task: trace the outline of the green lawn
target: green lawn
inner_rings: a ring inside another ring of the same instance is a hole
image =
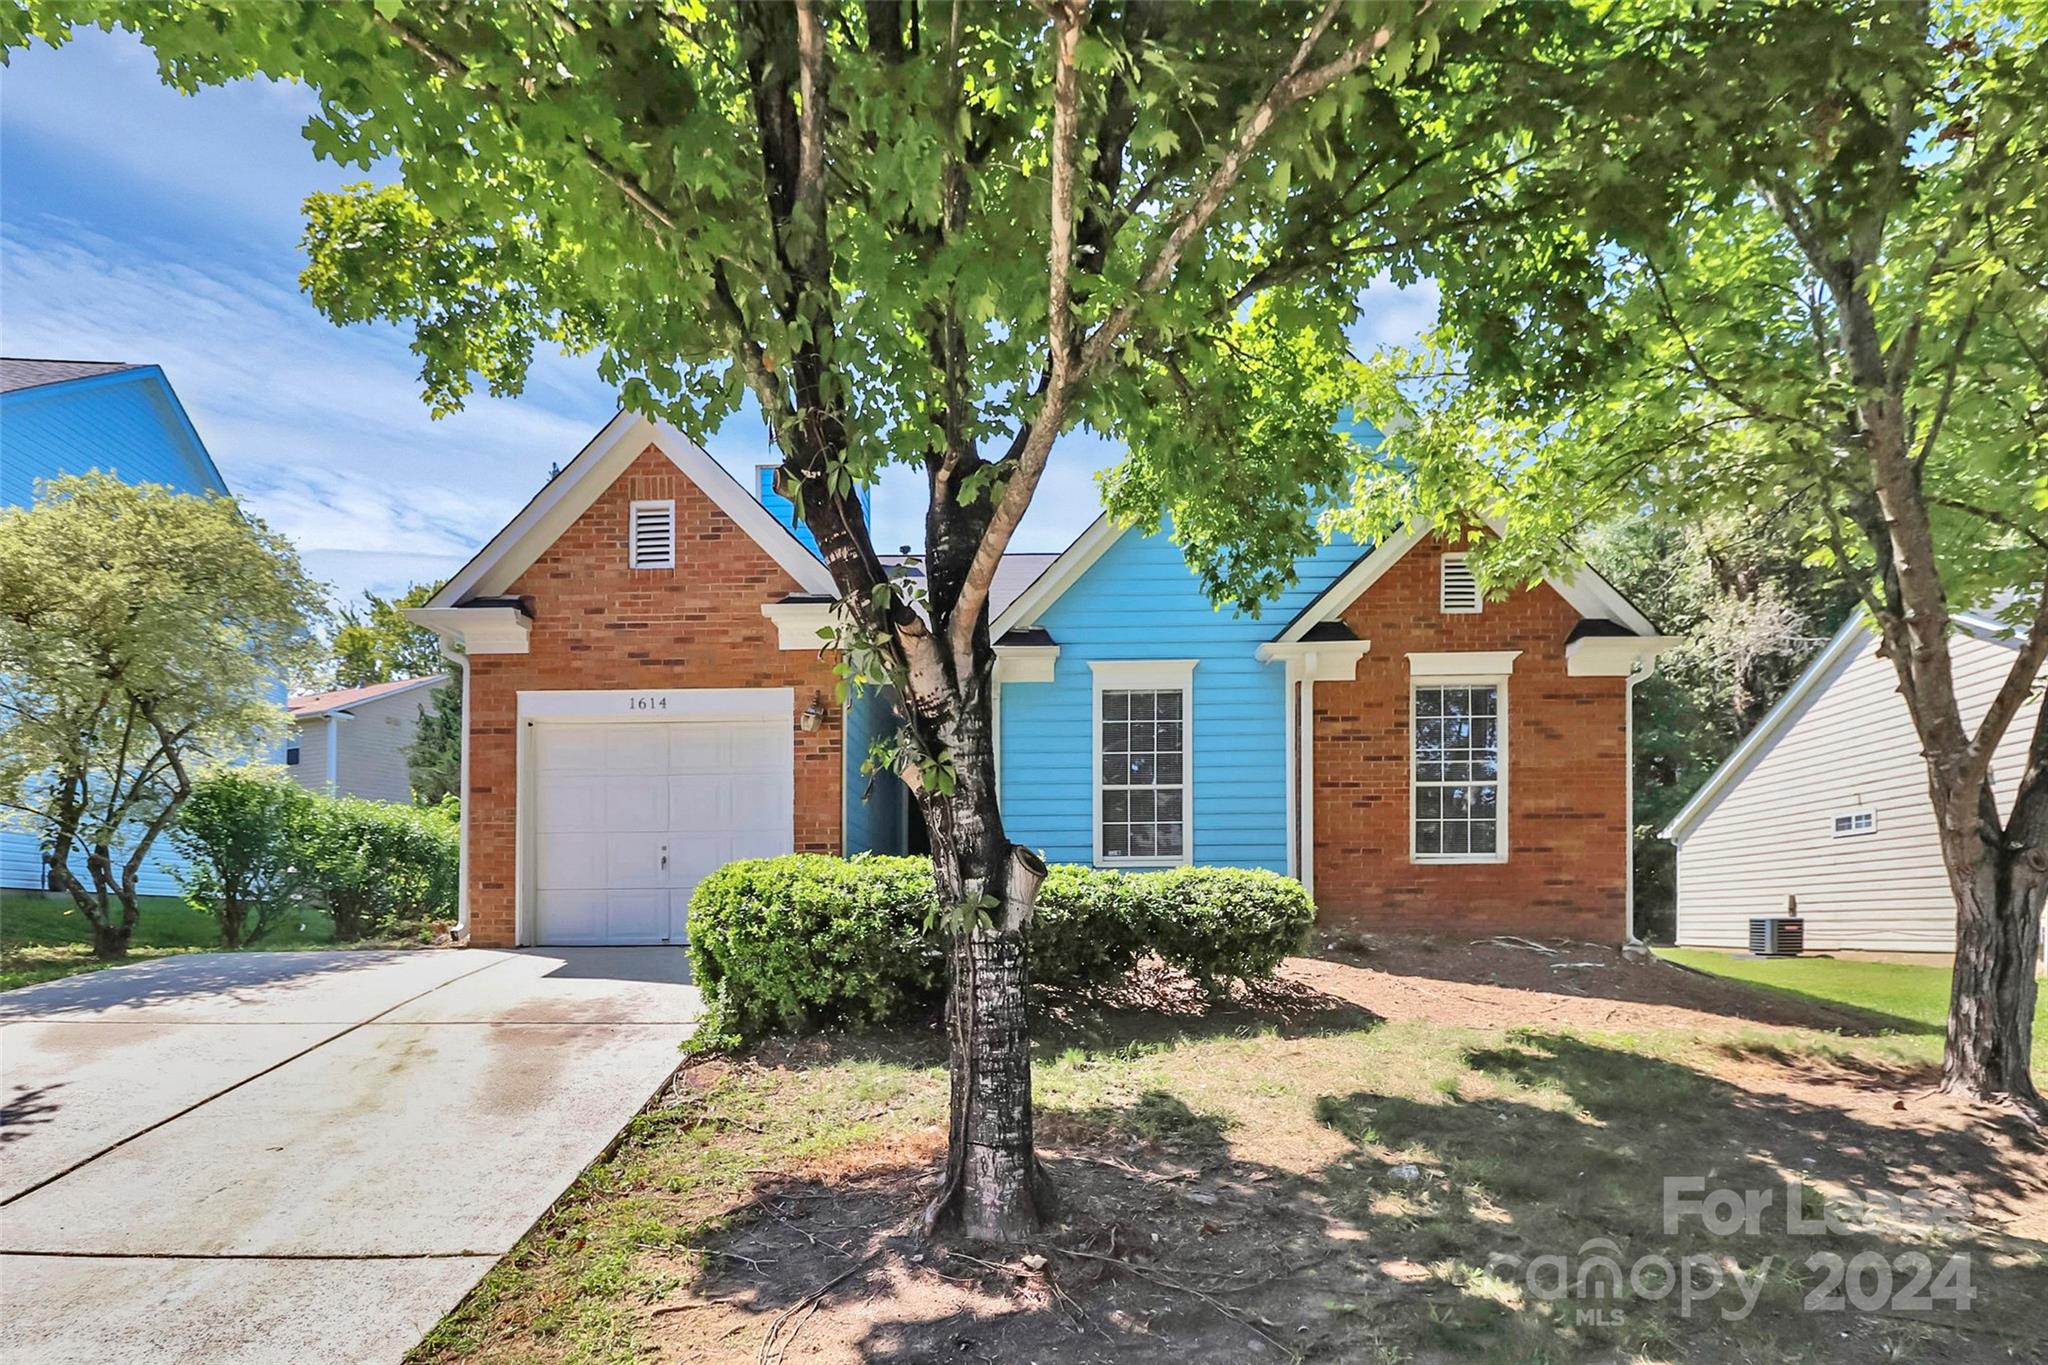
[[[67,898],[42,892],[0,891],[0,991],[115,965],[91,957],[91,928]],[[129,962],[185,952],[219,950],[217,923],[175,897],[145,896],[131,943]],[[323,912],[310,911],[277,927],[256,946],[262,950],[331,947],[331,924]]]
[[[1934,1042],[1938,1046],[1944,1030],[1950,991],[1950,972],[1946,967],[1817,957],[1763,959],[1713,950],[1662,948],[1657,955],[1677,964],[1797,997],[1860,1009],[1887,1018],[1896,1033]],[[2036,1012],[2033,1034],[2036,1059],[2048,1058],[2048,1013]]]

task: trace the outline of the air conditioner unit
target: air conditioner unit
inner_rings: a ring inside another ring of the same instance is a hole
[[[1758,917],[1749,920],[1749,941],[1750,955],[1758,957],[1788,957],[1801,955],[1803,951],[1803,920],[1796,917]]]

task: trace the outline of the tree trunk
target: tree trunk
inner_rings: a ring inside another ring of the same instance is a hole
[[[96,958],[103,961],[117,961],[126,957],[131,937],[131,927],[124,919],[118,922],[109,917],[90,921],[93,933],[93,953]]]
[[[1055,1210],[1053,1187],[1035,1157],[1027,1004],[1027,935],[1037,890],[1046,868],[1036,854],[1008,843],[997,806],[987,701],[973,689],[960,701],[949,748],[955,760],[955,783],[950,793],[920,792],[941,906],[956,918],[949,949],[950,1125],[947,1164],[940,1189],[924,1212],[927,1233],[957,1232],[975,1240],[1011,1244],[1026,1241]]]
[[[1959,910],[1953,978],[1941,1088],[1987,1100],[2007,1100],[2040,1120],[2044,1109],[2031,1074],[2031,1029],[2038,990],[2035,967],[2041,943],[2043,886],[2026,886],[2017,859],[1994,857],[1984,850],[1972,868],[1950,868]]]

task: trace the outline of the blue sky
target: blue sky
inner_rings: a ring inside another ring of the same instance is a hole
[[[153,57],[131,37],[87,32],[63,48],[16,53],[0,86],[0,350],[9,355],[161,363],[230,484],[249,508],[295,540],[310,570],[346,600],[368,587],[386,593],[455,569],[613,414],[615,398],[583,358],[546,356],[520,399],[475,398],[463,412],[435,421],[420,401],[416,362],[397,328],[332,326],[298,290],[300,204],[306,194],[363,177],[315,158],[299,131],[313,104],[303,87],[254,81],[184,97],[159,83]],[[1016,549],[1061,549],[1097,513],[1093,475],[1115,457],[1114,447],[1081,433],[1061,440]],[[920,540],[922,481],[906,469],[886,479],[874,496],[875,540],[886,547]],[[1376,289],[1361,342],[1408,341],[1433,318],[1433,292]],[[758,419],[729,421],[706,445],[728,467],[744,472],[767,455],[766,433]]]

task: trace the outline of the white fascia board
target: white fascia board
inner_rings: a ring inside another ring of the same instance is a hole
[[[1521,650],[1495,651],[1411,652],[1407,655],[1412,678],[1498,677],[1510,675]]]
[[[426,605],[431,608],[452,607],[472,597],[502,594],[571,525],[649,444],[656,445],[679,470],[752,538],[805,592],[837,596],[837,589],[824,565],[729,473],[692,440],[668,424],[623,410],[470,561]]]
[[[1681,841],[1727,790],[1755,764],[1797,710],[1848,653],[1869,639],[1865,612],[1857,610],[1732,753],[1660,832],[1659,837],[1675,842]]]
[[[1261,662],[1283,662],[1291,679],[1313,681],[1355,681],[1360,660],[1370,649],[1370,641],[1269,642],[1258,645],[1254,656]]]
[[[1288,625],[1274,644],[1297,644],[1314,625],[1336,621],[1371,586],[1429,534],[1428,526],[1422,525],[1407,529],[1372,546],[1361,558],[1318,597],[1309,609]]]
[[[999,640],[1010,629],[1036,624],[1038,616],[1048,608],[1105,553],[1125,530],[1103,513],[998,616],[991,626],[991,639]]]
[[[430,606],[404,609],[402,614],[413,623],[435,632],[448,645],[456,646],[466,655],[528,653],[531,621],[518,607],[508,605],[461,607]]]
[[[779,649],[790,651],[816,651],[829,647],[831,641],[819,632],[832,628],[832,603],[816,602],[772,602],[763,604],[759,610],[777,627]]]
[[[1062,648],[1058,645],[1005,645],[999,643],[993,647],[996,658],[995,680],[998,684],[1019,683],[1048,683],[1054,681],[1056,664]]]
[[[1658,654],[1677,648],[1685,642],[1681,636],[1587,636],[1566,645],[1567,675],[1576,677],[1589,676],[1625,677],[1637,674],[1639,667],[1645,675],[1651,669]]]

